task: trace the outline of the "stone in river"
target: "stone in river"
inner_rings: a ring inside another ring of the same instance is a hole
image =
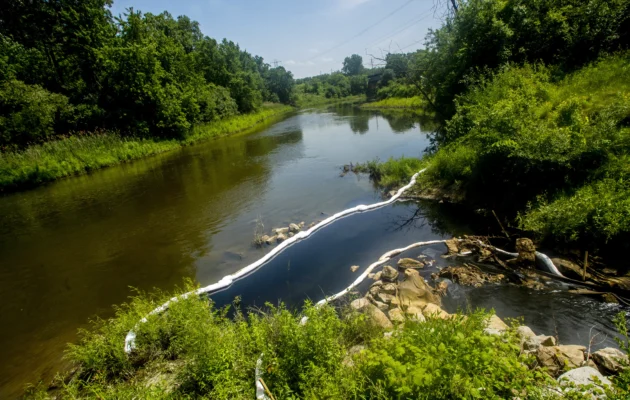
[[[295,233],[296,233],[300,231],[300,226],[294,223],[291,223],[289,226],[289,231]]]
[[[354,265],[350,267],[351,272],[356,272],[360,267],[358,265]]]
[[[393,282],[398,278],[399,273],[392,267],[388,265],[383,268],[381,278],[386,281]]]
[[[281,242],[287,239],[287,236],[285,234],[281,233],[277,235],[276,240],[279,242]]]

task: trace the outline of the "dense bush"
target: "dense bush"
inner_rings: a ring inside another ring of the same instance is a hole
[[[206,300],[194,296],[172,303],[168,312],[151,317],[137,328],[136,350],[128,357],[122,346],[126,334],[142,316],[170,296],[161,294],[150,297],[142,295],[134,298],[130,304],[118,307],[114,319],[95,321],[93,329],[82,331],[79,343],[71,346],[66,356],[79,367],[77,374],[50,394],[65,397],[131,398],[152,396],[178,398],[249,399],[254,397],[255,371],[259,357],[263,379],[276,398],[390,399],[395,398],[507,398],[516,395],[537,398],[544,383],[552,386],[555,382],[539,371],[526,368],[527,357],[520,354],[518,340],[512,331],[503,337],[487,335],[483,332],[488,315],[480,312],[447,320],[429,318],[425,323],[406,321],[392,338],[384,338],[382,329],[372,324],[366,316],[344,308],[338,311],[329,306],[315,307],[307,302],[299,315],[282,306],[244,313],[236,305],[229,319],[227,309],[217,310]],[[46,398],[48,394],[42,387],[31,392],[32,398]],[[365,350],[348,355],[349,348],[360,343]],[[309,318],[305,324],[301,323],[302,315]]]
[[[630,232],[630,211],[627,200],[629,171],[627,154],[630,150],[630,55],[623,54],[597,62],[559,80],[554,80],[554,69],[541,66],[507,66],[490,78],[482,80],[457,100],[457,113],[447,124],[441,138],[444,145],[434,156],[425,178],[443,185],[461,184],[471,200],[513,212],[523,210],[528,202],[530,207],[521,214],[520,221],[523,228],[564,241],[581,241],[583,245],[592,246]]]

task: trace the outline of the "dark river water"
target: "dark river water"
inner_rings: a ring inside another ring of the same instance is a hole
[[[387,115],[345,106],[322,110],[304,111],[256,132],[219,139],[150,158],[94,172],[89,175],[64,180],[34,190],[0,197],[0,387],[0,398],[16,398],[26,383],[53,377],[55,371],[64,366],[62,358],[66,343],[75,341],[77,328],[85,327],[90,316],[111,316],[113,305],[123,303],[132,292],[131,287],[147,290],[155,287],[170,290],[189,277],[206,286],[260,258],[269,248],[257,249],[252,243],[258,219],[268,230],[304,220],[308,224],[352,206],[380,201],[381,197],[366,177],[351,173],[340,177],[343,164],[404,156],[421,157],[429,142],[430,125],[399,114]],[[399,203],[373,211],[361,213],[339,220],[286,250],[255,273],[212,297],[221,304],[240,294],[244,305],[261,305],[266,301],[283,301],[297,308],[305,298],[316,300],[345,288],[360,272],[350,273],[350,265],[368,266],[388,250],[416,242],[466,233],[484,234],[485,224],[438,203]],[[558,335],[563,343],[588,344],[590,328],[604,332],[599,347],[611,344],[612,328],[609,320],[619,309],[590,299],[566,294],[566,287],[554,285],[542,293],[505,285],[477,289],[463,288],[453,285],[444,304],[449,311],[477,307],[494,308],[500,317],[522,316],[536,332]],[[439,246],[413,250],[413,256],[423,253],[438,260],[437,266],[447,265],[439,256],[445,249]],[[436,267],[423,271],[427,278]]]

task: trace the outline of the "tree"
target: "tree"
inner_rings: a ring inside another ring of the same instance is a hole
[[[344,59],[343,66],[342,70],[344,74],[351,76],[358,75],[362,73],[364,69],[362,62],[362,58],[359,54],[354,54]]]

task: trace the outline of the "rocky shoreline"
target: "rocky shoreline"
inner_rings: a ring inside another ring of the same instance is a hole
[[[353,300],[350,304],[351,308],[366,314],[375,324],[387,330],[386,335],[395,337],[397,328],[408,320],[422,323],[429,318],[450,319],[465,321],[466,315],[450,314],[441,307],[441,298],[446,292],[449,280],[438,280],[444,277],[458,283],[473,286],[489,283],[496,283],[506,278],[500,274],[493,275],[487,274],[477,268],[455,267],[447,267],[432,276],[436,285],[432,286],[420,275],[419,270],[433,262],[422,256],[422,259],[403,258],[398,261],[395,267],[386,264],[380,271],[369,275],[373,282],[364,296]],[[600,398],[598,393],[611,384],[607,376],[617,375],[628,363],[628,356],[618,349],[609,347],[591,353],[585,346],[559,344],[556,337],[537,333],[527,326],[509,326],[495,314],[488,318],[485,333],[491,335],[516,334],[520,341],[520,353],[531,356],[531,363],[527,366],[532,369],[540,369],[558,381],[560,389],[548,389],[562,395],[565,391],[580,385],[588,385],[592,398]],[[470,250],[467,246],[447,241],[447,258]],[[524,255],[512,263],[523,263],[528,256]],[[360,346],[350,352],[360,351]],[[482,256],[489,257],[485,252]]]

